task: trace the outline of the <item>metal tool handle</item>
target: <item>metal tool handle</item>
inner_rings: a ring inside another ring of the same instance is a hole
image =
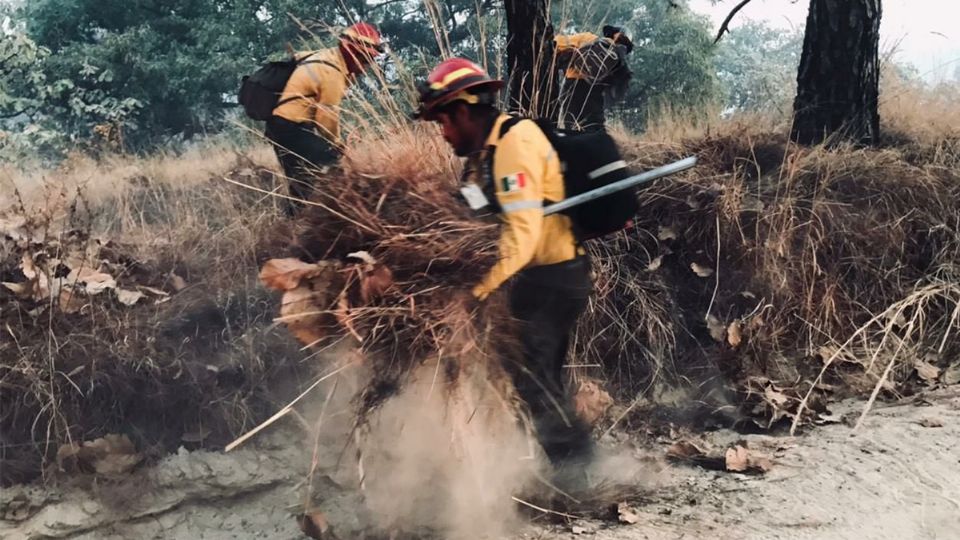
[[[552,204],[544,208],[544,215],[550,215],[621,190],[679,172],[694,167],[697,162],[697,157],[691,156],[679,161],[668,164],[638,175],[633,176],[569,198],[557,203]]]

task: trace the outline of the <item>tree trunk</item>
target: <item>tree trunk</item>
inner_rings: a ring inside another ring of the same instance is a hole
[[[541,118],[549,118],[553,102],[552,95],[556,92],[555,73],[551,65],[553,61],[553,31],[549,23],[549,13],[547,0],[504,0],[508,34],[507,51],[507,62],[509,78],[509,110]]]
[[[878,91],[879,76],[879,60],[878,55],[881,0],[811,0],[806,26],[803,50],[797,78],[798,86],[794,107],[793,139],[802,144],[814,144],[822,142],[829,137],[850,140],[865,144],[876,144],[879,137]]]

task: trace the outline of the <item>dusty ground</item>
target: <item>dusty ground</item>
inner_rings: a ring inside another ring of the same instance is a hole
[[[635,505],[641,521],[623,526],[612,521],[584,520],[560,523],[541,518],[521,523],[509,540],[588,537],[600,540],[624,540],[669,538],[810,539],[940,539],[957,538],[960,514],[960,390],[958,386],[900,403],[876,407],[859,433],[842,423],[821,427],[802,437],[747,436],[750,446],[774,456],[775,466],[766,476],[750,476],[672,465],[657,473],[658,485],[644,501]],[[33,486],[5,489],[0,497],[0,537],[10,540],[44,538],[105,539],[152,539],[303,538],[293,517],[299,506],[309,448],[290,442],[296,429],[277,427],[246,447],[229,454],[183,451],[123,479],[79,482],[45,487]],[[326,495],[322,506],[344,539],[357,537],[359,498],[354,490],[323,476],[321,489]],[[728,431],[706,434],[705,439],[720,445],[742,438]],[[837,417],[862,410],[863,403],[847,402],[833,406]],[[664,447],[638,451],[621,442],[621,451],[661,455]],[[339,454],[337,450],[321,457],[321,468],[333,466]]]

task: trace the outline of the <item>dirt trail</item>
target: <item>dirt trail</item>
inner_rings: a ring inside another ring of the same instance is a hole
[[[956,387],[923,398],[874,410],[856,436],[846,424],[824,426],[803,437],[740,436],[722,432],[711,435],[715,442],[732,442],[743,437],[752,447],[781,449],[771,472],[762,477],[674,468],[669,483],[647,505],[638,507],[641,519],[637,526],[604,528],[597,523],[584,524],[597,540],[630,540],[648,538],[784,539],[955,539],[960,535],[960,390]],[[831,407],[837,415],[859,415],[863,402],[845,402]],[[579,538],[558,528],[542,538]]]
[[[507,540],[591,537],[600,540],[624,540],[669,538],[808,539],[957,538],[960,518],[960,386],[875,409],[856,436],[846,424],[825,425],[802,437],[745,436],[723,431],[707,434],[706,439],[719,445],[740,439],[775,456],[775,467],[763,477],[709,471],[682,466],[671,466],[662,471],[660,484],[644,503],[635,505],[641,520],[635,526],[588,520],[559,524],[528,523]],[[11,540],[42,538],[106,539],[211,539],[244,538],[303,539],[293,517],[301,502],[299,494],[309,452],[305,446],[290,443],[292,430],[278,429],[259,438],[255,444],[230,454],[183,451],[122,480],[48,487],[31,486],[6,489],[0,495],[0,537]],[[336,525],[342,539],[357,538],[359,497],[347,484],[339,485],[335,478],[323,477],[325,501],[321,507]],[[843,402],[832,407],[838,416],[862,410],[862,402]],[[321,469],[334,466],[337,451],[321,457]]]

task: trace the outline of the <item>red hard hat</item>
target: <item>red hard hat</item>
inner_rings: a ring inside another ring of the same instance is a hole
[[[382,53],[384,50],[381,35],[374,25],[364,22],[360,22],[347,27],[340,35],[340,40],[349,45],[363,50],[372,56]]]
[[[431,113],[443,106],[457,100],[463,100],[473,104],[481,102],[478,94],[492,94],[504,86],[504,81],[491,78],[484,69],[472,61],[461,58],[452,58],[443,61],[430,72],[425,83],[420,86],[419,108],[414,116],[418,118],[429,117]],[[468,93],[469,88],[474,91]]]

